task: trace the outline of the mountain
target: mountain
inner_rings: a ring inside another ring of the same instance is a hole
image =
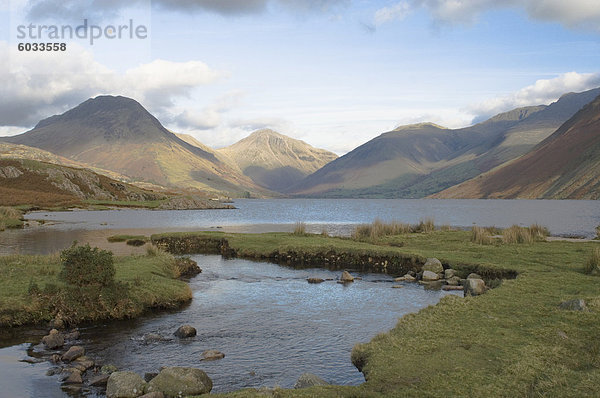
[[[81,205],[90,200],[106,202],[125,201],[146,201],[167,200],[167,195],[148,191],[111,179],[88,170],[48,163],[27,159],[16,159],[0,158],[0,205],[4,206],[25,205],[30,205],[46,207],[53,207]]]
[[[316,197],[355,197],[416,198],[428,196],[477,176],[524,154],[546,138],[584,106],[600,94],[600,88],[580,93],[564,94],[557,102],[547,105],[520,108],[497,115],[484,122],[461,129],[448,129],[429,123],[403,126],[377,137],[325,166],[288,190],[292,195]]]
[[[302,141],[291,138],[269,129],[263,129],[254,132],[249,136],[230,146],[217,151],[232,160],[244,174],[252,179],[256,184],[274,191],[283,192],[288,188],[338,157],[334,153],[321,149],[315,148]]]
[[[529,199],[540,198],[565,199],[600,199],[600,96],[584,107],[550,136],[525,155],[488,173],[441,192],[433,196],[439,198],[525,198]]]
[[[135,100],[119,96],[100,96],[89,100],[63,114],[54,116],[41,121],[33,130],[13,137],[2,137],[3,141],[42,149],[73,160],[125,175],[136,181],[152,183],[171,188],[189,188],[218,193],[225,193],[237,196],[242,195],[245,191],[262,194],[266,191],[226,163],[220,161],[214,153],[188,143],[163,127],[157,119],[149,113]]]

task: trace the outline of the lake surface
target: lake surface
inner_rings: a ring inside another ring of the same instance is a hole
[[[448,292],[428,291],[416,284],[405,284],[403,288],[391,288],[395,284],[390,276],[375,274],[354,274],[363,278],[345,286],[329,280],[321,284],[307,284],[306,277],[338,279],[341,273],[320,269],[297,270],[268,263],[201,255],[193,257],[204,271],[189,282],[195,296],[190,305],[181,311],[161,314],[132,321],[103,324],[82,329],[81,342],[89,356],[104,364],[115,364],[119,369],[135,371],[142,375],[146,372],[157,372],[160,366],[189,366],[204,369],[214,382],[213,392],[226,392],[246,387],[279,386],[290,389],[301,374],[307,372],[315,373],[330,383],[352,385],[364,382],[363,375],[351,364],[350,353],[354,344],[368,341],[379,333],[393,328],[400,316],[436,303]],[[30,345],[18,339],[0,350],[0,384],[9,397],[64,397],[57,376],[44,376],[51,366],[48,362],[31,364],[17,362],[26,357]],[[195,338],[180,340],[171,335],[181,324],[190,324],[197,328],[198,334]],[[210,362],[200,361],[201,352],[214,348],[225,353],[225,359]],[[143,337],[149,333],[161,334],[167,341],[148,342]],[[97,390],[85,390],[72,396],[96,396]],[[38,336],[31,341],[40,341]]]
[[[301,221],[307,223],[307,231],[319,233],[324,229],[333,235],[349,235],[356,224],[372,222],[376,219],[416,223],[422,219],[431,218],[439,225],[467,228],[473,225],[486,226],[508,227],[514,224],[525,226],[535,223],[547,226],[553,235],[575,235],[589,237],[595,236],[595,227],[600,224],[600,201],[516,200],[446,200],[420,199],[416,200],[388,199],[373,200],[365,199],[275,199],[271,200],[235,200],[236,210],[202,210],[168,211],[130,210],[51,212],[36,212],[26,215],[29,220],[42,220],[46,223],[40,227],[6,231],[0,234],[0,254],[13,253],[46,253],[60,250],[70,245],[74,240],[104,246],[107,237],[116,233],[133,233],[150,234],[158,231],[221,230],[231,232],[267,232],[292,231],[294,223]],[[111,246],[119,253],[133,250],[122,246]]]

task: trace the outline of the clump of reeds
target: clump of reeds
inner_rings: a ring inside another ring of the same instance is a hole
[[[591,256],[590,257],[587,261],[584,267],[584,272],[587,274],[596,274],[600,273],[600,248],[596,247],[592,252]]]
[[[537,224],[533,224],[529,227],[521,227],[517,225],[514,225],[509,228],[505,229],[502,234],[504,243],[532,243],[535,241],[544,241],[547,236],[549,236],[549,230],[545,227],[541,226]]]
[[[478,226],[472,226],[471,241],[472,242],[482,245],[489,245],[493,243],[493,239],[492,236],[487,228],[483,228]]]
[[[403,234],[424,232],[425,233],[431,232],[435,230],[435,226],[433,220],[429,219],[420,221],[419,224],[412,225],[396,221],[385,223],[378,219],[370,224],[361,224],[356,226],[352,234],[352,238],[356,240],[377,239],[386,236],[402,235]]]
[[[296,222],[295,227],[293,233],[295,235],[303,236],[306,235],[306,224],[303,222]]]

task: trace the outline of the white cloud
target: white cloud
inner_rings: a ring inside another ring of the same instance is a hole
[[[374,18],[376,27],[385,23],[404,19],[410,11],[410,6],[405,0],[394,5],[382,8],[376,11]]]
[[[11,63],[0,66],[0,78],[3,83],[0,87],[0,125],[30,127],[41,119],[57,113],[61,113],[91,97],[101,94],[115,94],[129,96],[139,101],[152,112],[163,113],[173,105],[176,99],[189,96],[193,90],[200,86],[214,82],[227,74],[212,69],[200,61],[176,62],[156,60],[120,74],[97,62],[91,53],[74,44],[69,46],[69,58],[60,53],[17,52],[16,48],[9,47],[6,42],[0,41],[0,56],[4,59],[9,59]]]
[[[479,121],[484,120],[499,113],[504,112],[520,107],[545,104],[549,104],[555,101],[562,95],[569,92],[580,92],[599,87],[600,85],[600,73],[586,73],[568,72],[551,79],[544,79],[538,80],[533,84],[510,94],[496,97],[468,107],[466,111],[476,115],[475,120]]]
[[[437,22],[452,24],[461,24],[474,22],[480,14],[490,10],[502,8],[510,8],[523,9],[531,19],[546,21],[558,22],[569,28],[600,30],[600,1],[594,0],[468,0],[413,0],[413,6],[418,7],[423,7],[428,10]]]

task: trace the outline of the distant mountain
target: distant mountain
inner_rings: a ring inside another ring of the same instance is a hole
[[[500,114],[484,122],[462,129],[448,129],[429,123],[399,127],[393,131],[381,135],[332,162],[292,187],[289,192],[298,196],[325,197],[363,197],[418,198],[433,194],[477,176],[524,154],[551,134],[580,109],[600,94],[600,88],[581,93],[564,95],[554,104],[520,108]]]
[[[251,178],[256,184],[274,191],[283,192],[302,179],[338,157],[334,153],[321,149],[315,148],[302,141],[291,138],[269,129],[263,129],[254,132],[249,136],[228,147],[217,151],[233,161],[245,175]]]
[[[566,122],[554,133],[525,155],[505,165],[483,175],[441,192],[433,196],[439,198],[518,198],[589,199],[600,199],[600,96],[587,105]]]
[[[46,207],[53,207],[83,205],[86,201],[93,200],[106,202],[121,201],[144,201],[167,200],[167,195],[152,192],[100,175],[88,170],[37,161],[38,160],[0,158],[0,205],[4,206],[23,205],[30,205]]]
[[[100,96],[89,100],[63,114],[54,116],[41,121],[33,130],[13,137],[2,137],[3,141],[39,148],[82,163],[109,170],[128,176],[135,180],[156,184],[167,187],[190,188],[213,192],[222,192],[237,196],[246,192],[265,192],[248,178],[218,159],[214,153],[188,143],[163,127],[158,120],[133,99],[117,96]]]

